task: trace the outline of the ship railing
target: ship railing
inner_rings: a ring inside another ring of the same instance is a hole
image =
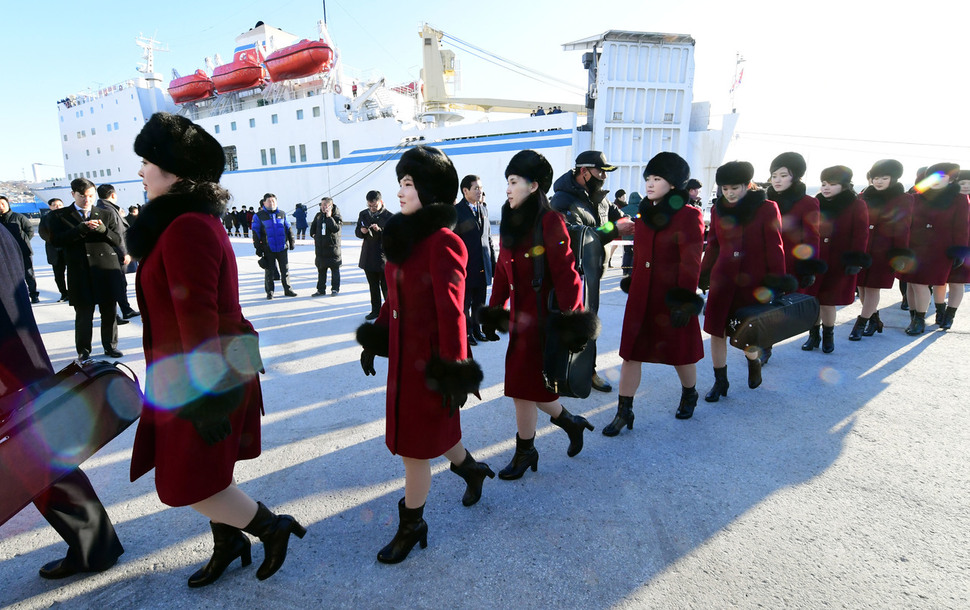
[[[68,108],[80,105],[85,103],[89,103],[119,91],[136,86],[134,80],[129,79],[107,87],[100,88],[96,91],[89,91],[82,93],[70,95],[63,99],[57,101],[58,104],[63,104]]]

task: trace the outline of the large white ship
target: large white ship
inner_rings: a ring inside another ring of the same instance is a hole
[[[200,124],[218,139],[226,151],[227,167],[222,182],[235,197],[231,205],[256,205],[264,192],[276,193],[284,209],[292,210],[296,203],[315,204],[323,196],[333,197],[348,218],[364,207],[367,190],[382,190],[391,210],[396,210],[394,164],[405,149],[419,143],[435,145],[451,156],[460,174],[480,174],[492,201],[504,198],[504,167],[516,151],[532,147],[547,156],[558,175],[570,168],[577,153],[598,148],[620,169],[607,182],[610,189],[640,190],[642,169],[656,152],[673,151],[687,158],[697,178],[709,186],[729,142],[738,115],[726,115],[720,129],[709,129],[710,104],[693,102],[694,40],[686,35],[613,31],[563,45],[564,50],[580,50],[590,80],[585,105],[556,104],[564,111],[538,117],[526,114],[540,105],[551,107],[554,101],[459,98],[449,92],[455,76],[455,53],[440,46],[444,33],[425,25],[421,32],[424,65],[421,82],[393,86],[380,78],[364,80],[346,78],[340,55],[321,22],[318,40],[306,40],[262,23],[237,37],[232,62],[204,59],[209,69],[166,82],[154,69],[154,40],[139,40],[146,58],[139,77],[91,93],[69,96],[57,102],[66,177],[32,184],[32,190],[43,201],[55,196],[70,202],[69,182],[78,176],[117,187],[123,205],[143,203],[145,198],[132,145],[135,136],[154,111],[179,112]]]

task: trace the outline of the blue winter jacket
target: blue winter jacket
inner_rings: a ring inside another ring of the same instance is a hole
[[[270,212],[263,207],[253,218],[252,227],[254,245],[257,251],[266,250],[273,252],[279,252],[285,250],[288,246],[292,247],[295,243],[291,227],[283,211]]]

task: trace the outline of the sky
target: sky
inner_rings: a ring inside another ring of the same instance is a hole
[[[839,163],[854,168],[858,185],[873,162],[890,156],[903,162],[908,178],[919,166],[946,160],[970,166],[970,81],[966,74],[970,58],[970,2],[928,0],[917,4],[852,0],[819,0],[813,3],[625,0],[539,2],[475,1],[328,0],[325,4],[328,27],[346,65],[365,75],[382,72],[392,84],[417,79],[420,67],[420,23],[425,21],[455,37],[585,89],[586,76],[577,51],[563,52],[562,44],[614,29],[689,34],[696,40],[694,101],[711,101],[714,118],[731,111],[730,93],[738,53],[743,57],[744,75],[733,102],[741,117],[726,160],[745,159],[756,165],[756,179],[766,179],[771,158],[790,149],[804,154],[810,167],[804,181],[813,184],[822,168]],[[301,37],[315,38],[325,3],[303,0],[131,3],[114,0],[47,1],[4,3],[6,56],[0,65],[7,84],[0,100],[0,180],[32,179],[31,163],[44,163],[42,177],[62,175],[56,101],[70,94],[115,84],[133,77],[141,56],[133,41],[141,34],[153,36],[169,50],[156,54],[156,70],[170,80],[172,67],[184,75],[204,66],[202,58],[219,53],[224,60],[232,55],[235,37],[260,20]],[[457,50],[461,71],[461,95],[581,102],[582,96],[523,78]]]

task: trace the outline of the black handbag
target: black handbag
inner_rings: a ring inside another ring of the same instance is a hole
[[[820,307],[816,297],[800,293],[790,293],[777,298],[769,303],[746,306],[737,310],[728,321],[727,330],[731,345],[741,349],[751,347],[768,348],[779,342],[810,330],[817,323]]]
[[[563,344],[555,325],[551,324],[551,318],[561,313],[555,298],[555,291],[550,291],[547,310],[549,318],[543,319],[541,290],[545,267],[545,250],[540,213],[534,232],[533,267],[534,271],[532,284],[536,293],[540,328],[544,329],[543,339],[543,375],[546,389],[561,396],[576,398],[587,398],[591,393],[596,354],[595,340],[590,340],[582,352],[572,353]],[[602,250],[595,232],[587,226],[577,225],[569,227],[570,241],[575,257],[575,265],[582,281],[583,303],[587,303],[591,288],[587,278],[587,269],[598,279],[597,261],[602,267]]]

